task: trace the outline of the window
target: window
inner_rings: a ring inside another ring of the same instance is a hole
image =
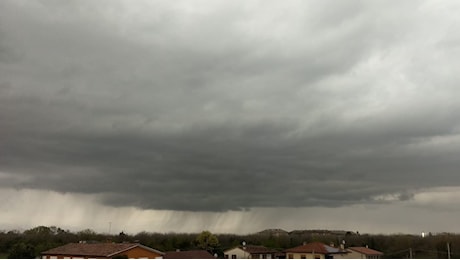
[[[288,259],[293,259],[293,254],[288,254]]]
[[[234,254],[232,254],[232,259],[237,259],[237,256]]]
[[[302,259],[306,259],[306,255],[301,255],[300,259],[301,258]]]

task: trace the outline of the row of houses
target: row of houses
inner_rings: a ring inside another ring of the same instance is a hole
[[[90,258],[95,259],[121,258],[154,259],[212,259],[218,257],[204,250],[178,251],[163,252],[137,243],[81,243],[72,243],[42,252],[42,259],[86,259]],[[235,247],[224,251],[224,258],[229,259],[328,259],[375,259],[382,258],[383,253],[366,247],[336,247],[317,242],[312,243],[306,243],[300,246],[284,250],[283,252],[262,246],[257,246],[247,245]]]
[[[382,258],[383,254],[382,252],[365,247],[352,247],[344,248],[344,246],[336,247],[317,242],[312,243],[306,243],[300,246],[284,250],[283,252],[261,246],[240,246],[224,251],[224,258],[229,259],[279,259],[283,258],[292,259],[378,259]]]

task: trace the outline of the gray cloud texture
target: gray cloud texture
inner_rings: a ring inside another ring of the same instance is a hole
[[[385,1],[277,1],[128,1],[1,1],[0,6],[0,170],[0,187],[20,189],[38,189],[101,195],[105,204],[118,206],[195,211],[222,211],[261,207],[339,206],[363,203],[381,203],[386,195],[401,200],[411,199],[418,189],[460,185],[458,152],[460,152],[458,85],[460,79],[457,73],[460,37],[457,31],[459,2],[410,1],[397,3]]]

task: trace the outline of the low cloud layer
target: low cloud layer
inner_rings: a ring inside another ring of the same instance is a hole
[[[459,163],[456,155],[460,152],[458,86],[458,45],[460,38],[454,29],[459,19],[454,10],[460,7],[457,2],[414,1],[405,3],[351,1],[342,4],[330,1],[255,2],[217,2],[115,1],[1,1],[0,7],[0,187],[5,188],[45,190],[93,195],[106,205],[182,211],[219,211],[282,207],[328,207],[410,200],[422,189],[460,185]]]
[[[41,225],[50,226],[54,225],[73,231],[78,231],[89,228],[99,232],[117,234],[123,232],[133,234],[144,231],[151,232],[199,232],[203,230],[209,230],[214,233],[230,233],[247,234],[257,232],[269,228],[281,228],[288,231],[303,229],[321,229],[357,231],[361,233],[386,234],[402,233],[419,234],[423,231],[427,232],[454,231],[460,211],[460,204],[458,200],[458,187],[444,187],[422,191],[411,200],[403,201],[395,201],[385,204],[369,204],[351,205],[338,207],[256,208],[246,211],[211,212],[157,210],[144,210],[133,207],[114,207],[100,204],[94,201],[95,194],[86,195],[70,193],[60,193],[51,191],[0,189],[0,194],[6,203],[0,204],[2,215],[0,219],[0,230],[4,231],[16,229],[23,230]],[[443,221],[433,221],[441,218]]]

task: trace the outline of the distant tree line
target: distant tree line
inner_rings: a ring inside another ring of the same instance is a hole
[[[247,235],[227,234],[213,234],[207,230],[197,234],[143,232],[135,234],[129,234],[122,232],[116,235],[98,233],[92,230],[87,229],[77,232],[72,232],[53,226],[39,226],[22,232],[16,230],[6,231],[0,231],[0,258],[34,258],[39,257],[40,253],[49,249],[69,243],[76,243],[80,241],[115,242],[136,242],[163,251],[203,249],[222,257],[224,250],[240,245],[244,241],[249,245],[261,245],[271,248],[282,250],[300,245],[305,242],[322,242],[326,244],[332,243],[336,246],[345,241],[346,247],[355,246],[366,246],[384,252],[386,258],[448,258],[448,246],[450,251],[450,258],[460,258],[460,235],[446,233],[427,236],[423,238],[421,236],[401,234],[387,235],[360,234],[356,232],[348,232],[341,234],[330,233],[326,232],[320,233],[306,230],[286,233],[261,232]]]

